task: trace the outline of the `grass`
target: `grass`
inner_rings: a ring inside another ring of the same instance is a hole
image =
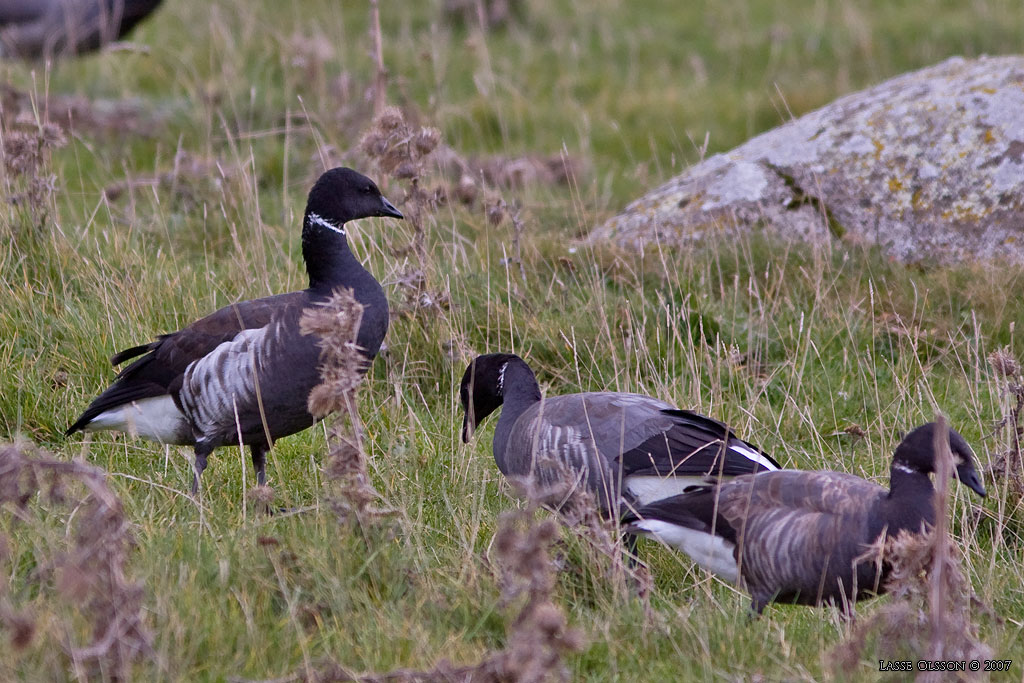
[[[721,3],[527,2],[522,20],[491,33],[445,21],[438,2],[381,6],[390,100],[441,129],[444,141],[462,154],[570,154],[586,169],[569,186],[532,184],[502,193],[523,208],[525,283],[504,256],[513,253],[511,224],[491,225],[481,206],[441,205],[428,217],[427,287],[450,298],[451,308],[397,317],[359,399],[374,485],[400,514],[391,527],[363,530],[339,524],[327,510],[267,519],[245,501],[254,473],[237,449],[220,449],[211,460],[200,505],[188,499],[188,453],[108,433],[65,439],[61,432],[113,374],[106,359],[114,352],[179,327],[227,302],[304,287],[298,228],[306,192],[326,160],[358,163],[352,151],[369,122],[365,92],[373,73],[364,2],[302,2],[169,2],[132,37],[149,52],[117,52],[44,66],[2,63],[3,80],[23,90],[134,102],[141,132],[124,133],[132,119],[81,126],[42,168],[58,179],[40,223],[23,204],[0,208],[0,440],[30,439],[68,460],[79,456],[107,470],[138,542],[127,568],[145,587],[146,620],[154,635],[154,656],[139,663],[135,676],[156,681],[278,677],[328,657],[357,672],[475,662],[504,643],[506,618],[489,558],[500,511],[517,506],[490,455],[491,420],[468,448],[460,443],[457,385],[471,352],[513,350],[527,357],[548,393],[609,389],[647,393],[726,420],[789,467],[840,469],[883,482],[899,433],[943,411],[988,465],[1009,443],[992,428],[1010,407],[985,357],[1004,346],[1024,358],[1014,323],[1024,319],[1024,269],[973,264],[944,269],[905,268],[869,250],[781,245],[761,238],[639,255],[573,245],[572,239],[701,156],[721,150],[852,90],[951,56],[1015,52],[1024,38],[1024,9],[1006,1]],[[575,679],[639,681],[736,678],[815,679],[837,676],[830,654],[851,629],[834,611],[771,606],[760,620],[747,619],[747,598],[652,542],[640,544],[655,579],[648,612],[585,565],[581,540],[563,532],[565,562],[553,597],[589,641],[568,663]],[[1018,493],[989,478],[990,497],[981,505],[956,488],[953,525],[974,590],[1003,620],[978,617],[983,638],[1021,674],[1024,555]],[[61,548],[71,512],[40,503],[38,526],[5,521],[11,598],[49,622],[57,640],[82,631],[59,598],[29,579],[38,559]],[[279,505],[320,507],[324,427],[282,440],[271,453],[267,471]],[[391,252],[411,240],[407,223],[369,220],[354,229],[354,247],[399,305],[407,294],[398,281],[409,265]],[[34,680],[71,677],[59,648],[42,636],[23,649],[0,648],[0,678]],[[104,188],[174,168],[210,164],[157,186],[140,185],[108,200]],[[869,655],[849,677],[882,679]],[[401,184],[389,181],[386,193],[401,206]],[[23,181],[7,175],[7,195]],[[869,615],[886,597],[859,609]]]

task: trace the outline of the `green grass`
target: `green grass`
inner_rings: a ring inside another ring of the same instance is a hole
[[[585,247],[570,251],[573,238],[698,158],[706,136],[711,154],[858,88],[950,56],[1011,53],[1024,43],[1024,10],[1019,2],[692,2],[528,2],[521,22],[489,34],[446,25],[437,3],[381,3],[390,99],[441,129],[445,142],[465,155],[569,152],[587,169],[570,188],[534,186],[504,193],[523,207],[526,283],[501,258],[512,249],[510,225],[490,226],[481,208],[444,205],[430,216],[428,283],[453,302],[448,311],[396,319],[359,399],[375,486],[400,514],[388,533],[340,526],[327,510],[267,519],[244,501],[252,470],[237,449],[221,449],[211,460],[201,506],[188,499],[188,453],[108,433],[65,440],[61,432],[113,375],[107,357],[236,300],[304,287],[298,231],[305,195],[329,146],[345,162],[367,122],[363,94],[373,74],[363,2],[181,2],[165,6],[131,38],[150,52],[104,54],[51,66],[0,63],[3,80],[20,88],[136,102],[155,122],[141,136],[82,127],[51,160],[58,181],[46,223],[34,230],[23,207],[3,205],[0,218],[0,439],[29,438],[65,458],[83,457],[109,471],[138,541],[128,569],[145,586],[146,621],[155,635],[156,658],[139,664],[139,679],[198,680],[277,677],[327,657],[359,672],[473,662],[504,643],[505,621],[488,559],[500,511],[517,505],[489,455],[493,417],[469,447],[460,444],[457,387],[467,359],[450,357],[452,344],[477,352],[513,350],[527,357],[548,393],[609,389],[647,393],[728,421],[788,467],[841,469],[884,482],[898,433],[943,412],[977,450],[983,467],[1007,445],[991,431],[1008,408],[985,357],[1003,345],[1024,358],[1014,323],[1024,319],[1024,270],[1013,267],[906,268],[868,250],[779,245],[761,237],[641,256]],[[834,611],[774,606],[759,621],[748,620],[745,597],[652,542],[640,545],[654,576],[650,614],[580,562],[579,540],[565,534],[567,560],[554,598],[588,637],[588,648],[568,661],[576,679],[641,681],[765,677],[815,679],[836,675],[829,653],[850,631]],[[953,523],[975,591],[1004,621],[979,617],[983,638],[1021,674],[1024,557],[1019,502],[1002,483],[987,481],[991,495],[982,505],[957,489]],[[267,471],[280,505],[319,506],[324,430],[320,426],[279,442]],[[398,304],[404,295],[395,282],[405,265],[389,251],[411,239],[407,223],[370,220],[356,228],[355,247]],[[41,614],[62,615],[59,599],[26,583],[38,528],[9,525],[11,594]],[[114,182],[169,170],[178,151],[222,164],[227,178],[184,178],[175,186],[139,187],[111,201],[102,192]],[[23,651],[0,647],[0,677],[39,680],[67,676],[59,649],[42,637]],[[55,543],[68,512],[41,510]],[[851,677],[883,679],[870,652]],[[386,193],[400,204],[402,188],[392,180]],[[865,430],[863,440],[842,431],[853,424]],[[315,38],[321,51],[299,65]],[[859,609],[869,616],[887,597]]]

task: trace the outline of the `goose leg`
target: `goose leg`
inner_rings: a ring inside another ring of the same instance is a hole
[[[636,551],[638,539],[635,535],[627,533],[623,534],[623,543],[624,551],[627,567],[634,569],[640,564],[638,556]]]
[[[195,451],[191,492],[194,497],[198,494],[200,476],[207,466],[207,459],[209,455],[213,450],[213,446],[202,442],[196,442]]]
[[[266,468],[266,455],[268,448],[266,445],[258,444],[251,444],[250,449],[252,463],[256,472],[257,482],[259,486],[265,485],[266,481],[265,466]]]

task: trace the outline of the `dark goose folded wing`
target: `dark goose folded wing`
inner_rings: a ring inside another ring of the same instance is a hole
[[[119,373],[114,382],[91,403],[76,422],[69,427],[67,435],[81,429],[100,414],[126,403],[168,394],[179,388],[186,369],[193,362],[209,354],[221,344],[233,340],[242,330],[259,328],[269,324],[273,315],[283,308],[302,305],[307,297],[306,292],[293,292],[229,305],[197,321],[180,331],[160,336],[157,341],[124,350],[113,356],[112,363],[117,364],[141,355]]]
[[[694,412],[669,408],[660,410],[658,417],[650,416],[643,424],[643,430],[638,433],[644,438],[637,443],[623,443],[626,448],[618,458],[625,476],[736,476],[762,471],[780,469],[777,462],[754,445],[740,439],[725,424]]]

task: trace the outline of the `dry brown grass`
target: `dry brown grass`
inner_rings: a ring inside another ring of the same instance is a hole
[[[305,311],[300,322],[302,334],[315,334],[320,338],[322,383],[313,389],[308,400],[309,412],[317,418],[337,413],[329,429],[330,448],[324,463],[325,482],[329,489],[327,498],[332,508],[342,520],[353,516],[361,523],[390,512],[373,504],[381,498],[371,482],[366,463],[367,458],[362,441],[362,429],[356,405],[356,393],[362,381],[366,360],[356,342],[364,308],[354,297],[352,290],[342,289],[335,292],[330,299]]]
[[[1021,446],[1024,441],[1024,377],[1021,373],[1021,366],[1008,347],[1003,347],[990,353],[987,358],[999,384],[1003,415],[996,425],[995,434],[1005,436],[1006,448],[995,456],[989,470],[994,477],[1006,480],[1012,493],[1019,499],[1024,495],[1024,459]]]
[[[494,541],[498,582],[501,589],[501,604],[511,615],[506,622],[506,646],[471,665],[455,665],[443,658],[430,670],[400,669],[383,673],[355,673],[333,661],[305,667],[303,671],[275,680],[284,683],[296,681],[319,683],[357,681],[361,683],[542,683],[546,681],[567,681],[571,678],[565,662],[566,655],[583,650],[585,643],[582,632],[569,626],[563,611],[554,601],[557,570],[551,554],[551,547],[558,538],[558,525],[551,519],[536,521],[536,507],[531,505],[528,509],[503,512]]]
[[[0,445],[0,502],[19,523],[36,526],[39,533],[31,550],[23,548],[19,562],[25,562],[24,552],[32,552],[35,567],[26,577],[4,566],[8,580],[0,584],[0,620],[9,632],[13,648],[28,648],[38,630],[46,631],[39,646],[58,645],[77,678],[130,679],[134,661],[153,656],[151,635],[143,620],[143,586],[128,578],[127,565],[134,540],[119,498],[109,488],[104,470],[78,461],[66,462],[29,445]],[[0,559],[6,566],[13,561],[7,536],[0,536]],[[48,532],[44,520],[55,517],[67,526],[66,534]],[[34,586],[46,599],[32,599],[28,586]],[[82,643],[82,633],[89,634]]]
[[[60,126],[38,118],[31,112],[25,111],[17,114],[0,109],[0,136],[3,166],[5,173],[5,200],[21,210],[22,219],[10,221],[12,228],[28,225],[33,231],[41,231],[53,209],[53,197],[58,185],[58,179],[51,167],[51,151],[64,146],[67,141],[64,130]]]

